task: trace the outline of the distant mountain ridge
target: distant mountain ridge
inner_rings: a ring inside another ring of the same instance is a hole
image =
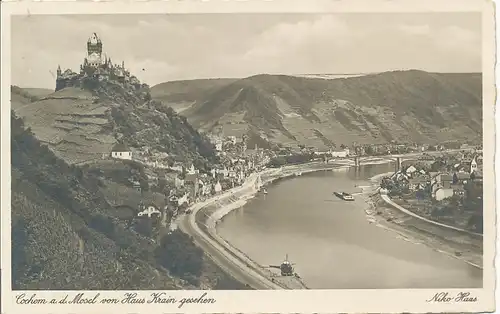
[[[383,143],[391,141],[433,143],[452,140],[482,140],[482,77],[480,73],[432,73],[416,70],[386,72],[346,78],[328,79],[278,75],[258,75],[242,79],[222,80],[205,80],[183,81],[181,91],[178,82],[168,82],[151,87],[152,98],[164,100],[168,105],[173,107],[188,103],[180,112],[199,130],[239,136],[247,135],[255,142],[263,143],[302,144],[319,147],[354,143]]]

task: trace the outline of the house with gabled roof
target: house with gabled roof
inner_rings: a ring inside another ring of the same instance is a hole
[[[413,191],[419,190],[420,189],[424,189],[428,182],[428,179],[422,176],[414,178],[413,178],[409,180],[408,185],[409,189]]]
[[[125,143],[118,143],[113,146],[113,147],[111,151],[111,157],[114,158],[118,159],[131,160],[132,158],[132,152]]]
[[[453,174],[453,183],[456,184],[466,184],[469,179],[470,181],[470,174],[467,172],[457,172]]]

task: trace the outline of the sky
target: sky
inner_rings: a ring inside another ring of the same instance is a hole
[[[396,70],[417,69],[434,72],[481,72],[481,13],[441,13],[358,13],[326,14],[204,14],[112,15],[43,15],[17,16],[12,18],[11,57],[12,84],[22,87],[55,88],[55,74],[58,64],[63,70],[69,68],[77,72],[86,54],[86,42],[94,31],[103,41],[103,51],[116,63],[124,61],[127,68],[142,81],[152,86],[167,81],[203,78],[229,77],[234,78],[266,73],[271,74],[306,74],[369,73]]]

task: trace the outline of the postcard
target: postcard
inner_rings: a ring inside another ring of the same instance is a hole
[[[2,2],[1,70],[2,80],[2,181],[1,188],[2,210],[2,313],[388,313],[487,312],[495,310],[495,122],[495,34],[493,2],[472,0],[402,1],[213,1],[89,2]]]

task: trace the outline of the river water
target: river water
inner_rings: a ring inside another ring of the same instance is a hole
[[[269,186],[267,195],[259,194],[243,207],[228,214],[219,224],[217,228],[220,235],[237,248],[261,265],[279,265],[288,253],[289,260],[295,264],[295,270],[311,289],[337,289],[418,288],[469,288],[482,287],[482,271],[457,259],[436,251],[423,244],[416,244],[399,237],[397,233],[377,226],[369,222],[364,211],[367,207],[364,195],[355,195],[355,202],[348,202],[338,199],[332,192],[337,191],[356,193],[362,190],[356,186],[369,185],[369,177],[394,170],[394,164],[380,164],[378,165],[366,165],[359,168],[344,168],[305,174],[299,177],[281,180]]]

